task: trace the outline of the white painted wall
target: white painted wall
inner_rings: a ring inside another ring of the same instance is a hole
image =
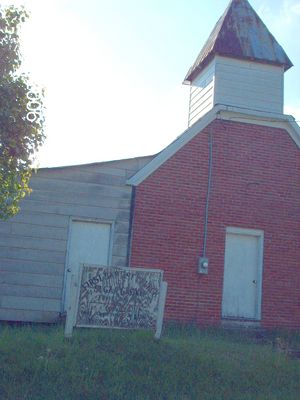
[[[219,104],[248,108],[249,109],[283,114],[283,79],[284,71],[283,67],[233,59],[217,56],[215,62],[215,92],[214,105]]]
[[[203,115],[213,108],[214,102],[214,83],[215,69],[215,65],[214,60],[196,78],[192,83],[190,93],[189,121],[189,127],[195,122]]]
[[[284,71],[283,67],[224,57],[216,56],[212,61],[195,79],[191,84],[189,115],[189,127],[216,105],[220,104],[254,110],[268,112],[283,114]]]

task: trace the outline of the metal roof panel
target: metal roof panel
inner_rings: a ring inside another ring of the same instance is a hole
[[[210,61],[216,54],[233,58],[243,59],[276,65],[283,66],[285,70],[289,69],[293,65],[283,49],[276,40],[251,6],[247,0],[231,0],[229,5],[215,26],[212,32],[198,56],[195,62],[189,70],[185,78],[184,83],[190,83],[195,77]]]

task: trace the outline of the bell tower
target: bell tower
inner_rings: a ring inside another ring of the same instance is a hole
[[[216,105],[220,105],[273,113],[283,114],[283,100],[284,72],[293,65],[283,49],[269,31],[247,0],[231,0],[226,10],[217,23],[194,63],[189,70],[183,83],[190,85],[189,126],[193,124]]]

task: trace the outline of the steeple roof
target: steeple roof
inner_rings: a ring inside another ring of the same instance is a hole
[[[184,83],[188,83],[192,81],[197,74],[210,62],[215,55],[254,61],[282,66],[286,70],[293,66],[293,65],[283,49],[269,31],[247,0],[231,0],[229,5],[217,23],[197,58],[195,62],[189,70],[185,78]]]

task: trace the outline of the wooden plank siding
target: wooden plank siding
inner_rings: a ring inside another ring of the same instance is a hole
[[[215,64],[215,104],[223,104],[242,107],[264,111],[278,113],[283,113],[283,67],[239,60],[222,57],[217,56]]]
[[[151,160],[152,156],[133,159],[66,167],[40,169],[31,179],[32,193],[20,203],[21,211],[13,218],[8,221],[0,221],[0,319],[7,320],[46,322],[51,322],[56,320],[62,310],[62,298],[70,221],[77,218],[85,220],[102,220],[114,222],[112,253],[112,265],[126,266],[128,237],[130,221],[131,193],[131,187],[126,185],[126,180]]]
[[[283,114],[283,79],[284,71],[283,67],[272,65],[220,56],[216,55],[214,59],[199,73],[191,83],[189,111],[189,126],[193,125],[199,119],[217,105],[223,105],[237,107],[259,111]]]
[[[214,79],[215,65],[214,61],[208,65],[196,79],[192,82],[191,86],[190,95],[189,118],[189,127],[213,107],[214,95]]]

